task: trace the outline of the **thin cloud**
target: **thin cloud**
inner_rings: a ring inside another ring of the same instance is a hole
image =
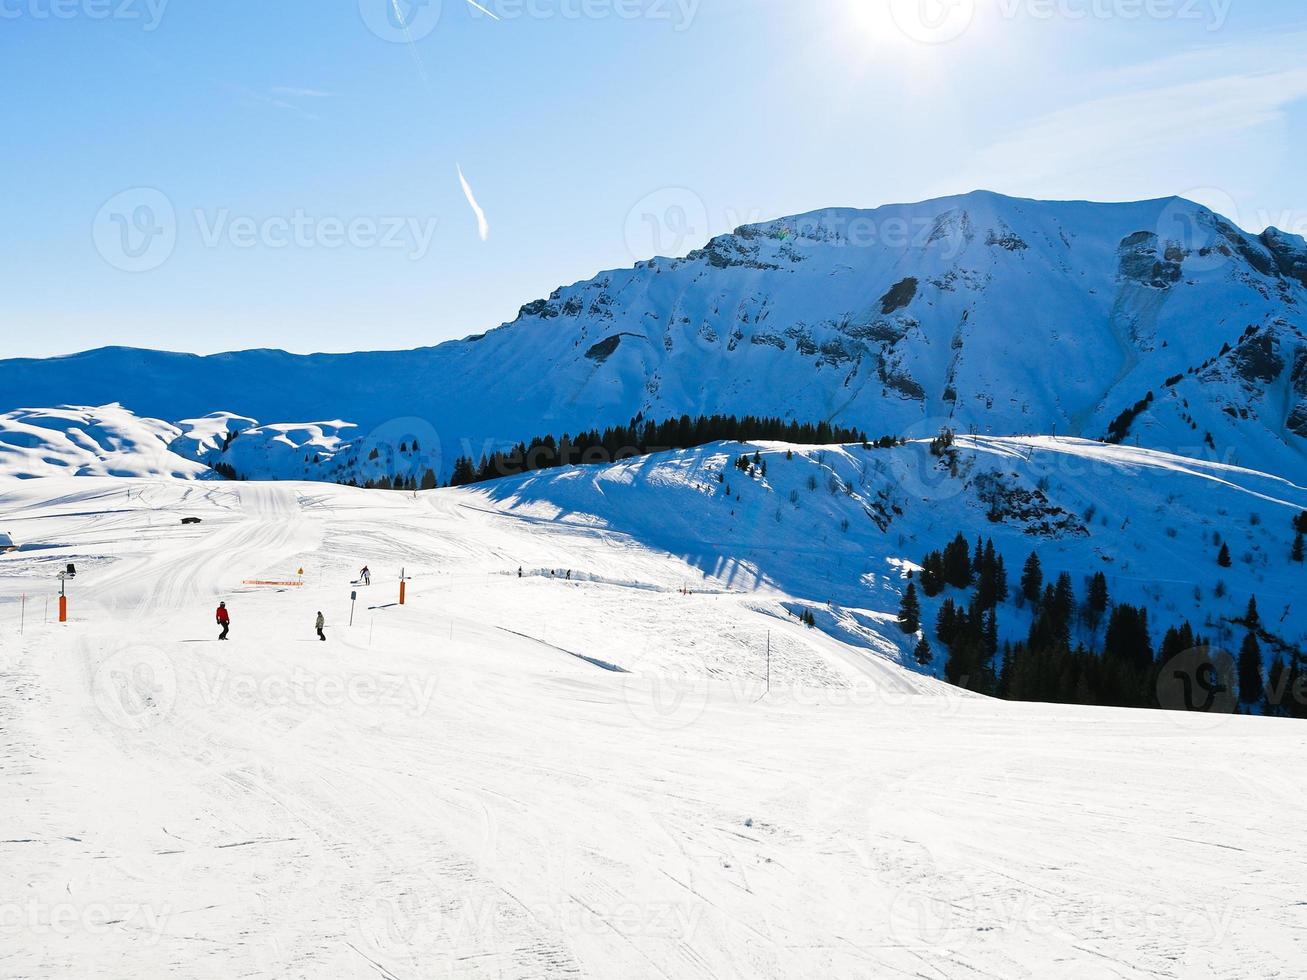
[[[270,93],[288,98],[304,98],[317,99],[334,97],[334,93],[308,88],[303,88],[279,86],[275,86],[270,89]]]
[[[484,242],[488,239],[489,227],[484,211],[478,203],[470,186],[461,169],[461,165],[456,164],[461,188],[477,220],[479,238]]]
[[[266,92],[236,83],[222,82],[223,86],[254,102],[282,111],[293,113],[310,120],[318,121],[322,118],[289,100],[297,96],[307,97],[306,92],[278,87],[269,88]]]
[[[1166,58],[1102,74],[1090,80],[1096,96],[1032,119],[982,149],[974,156],[967,183],[977,186],[1018,189],[1024,194],[1079,197],[1100,186],[1110,197],[1110,187],[1139,186],[1140,175],[1153,172],[1157,159],[1171,159],[1176,178],[1188,163],[1207,161],[1222,149],[1247,140],[1253,131],[1264,131],[1265,138],[1275,140],[1274,124],[1282,124],[1291,105],[1307,99],[1307,71],[1300,56],[1307,34],[1298,34]],[[1189,184],[1182,178],[1179,187],[1155,188],[1158,194],[1184,192]]]

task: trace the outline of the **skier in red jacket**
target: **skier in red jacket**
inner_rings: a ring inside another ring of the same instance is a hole
[[[220,640],[227,640],[230,623],[230,617],[224,601],[219,603],[216,613],[216,623],[221,626],[221,632],[218,638]]]

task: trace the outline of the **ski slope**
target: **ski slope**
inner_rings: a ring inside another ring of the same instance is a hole
[[[996,703],[902,670],[892,655],[801,627],[784,609],[806,598],[727,561],[705,566],[650,543],[625,506],[603,509],[578,492],[564,512],[545,513],[546,487],[398,495],[314,484],[238,484],[89,478],[0,484],[0,507],[25,550],[0,558],[0,974],[5,976],[382,977],[1304,977],[1301,886],[1307,861],[1292,845],[1307,829],[1307,802],[1298,764],[1307,736],[1291,721]],[[68,625],[45,621],[55,570],[76,561]],[[219,645],[211,616],[220,597],[232,608],[232,640]],[[365,562],[374,572],[349,621],[351,578]],[[311,626],[319,608],[327,617],[329,642],[318,643]],[[396,605],[401,568],[408,576],[406,605]]]

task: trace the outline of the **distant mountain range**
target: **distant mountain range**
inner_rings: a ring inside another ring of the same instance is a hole
[[[848,424],[879,434],[929,435],[944,425],[995,435],[1044,433],[1116,440],[1244,465],[1302,480],[1307,469],[1307,240],[1272,230],[1253,236],[1198,204],[1175,198],[1135,203],[1038,202],[980,193],[872,210],[834,209],[743,227],[680,259],[658,258],[566,287],[524,306],[516,320],[484,335],[413,351],[311,356],[264,350],[207,356],[116,348],[51,359],[1,360],[0,411],[113,404],[176,427],[172,451],[208,466],[223,461],[249,476],[339,479],[362,475],[374,448],[419,441],[403,465],[448,474],[455,459],[542,434],[687,413],[763,414]],[[0,419],[0,447],[17,422]]]

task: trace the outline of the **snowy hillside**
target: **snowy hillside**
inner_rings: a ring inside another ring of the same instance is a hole
[[[678,558],[726,586],[775,592],[800,600],[793,608],[815,607],[820,627],[914,669],[911,654],[917,637],[903,637],[895,621],[910,570],[957,535],[992,538],[1014,584],[1027,556],[1036,551],[1050,576],[1067,571],[1081,597],[1092,574],[1104,572],[1111,599],[1149,608],[1157,644],[1166,628],[1188,620],[1214,642],[1237,650],[1242,617],[1253,594],[1286,647],[1307,648],[1307,613],[1299,599],[1307,566],[1290,560],[1295,535],[1293,519],[1307,509],[1307,489],[1266,474],[1139,449],[1069,439],[961,437],[956,448],[956,476],[922,441],[889,449],[787,446],[774,444],[718,445],[624,463],[499,481],[482,491],[500,506],[552,523],[600,525]],[[1000,636],[1014,641],[1025,638],[1031,615],[1014,596],[997,611]],[[948,589],[935,600],[922,598],[922,620],[929,635],[942,600],[961,597],[960,590]],[[1102,632],[1081,624],[1071,638],[1092,647],[1102,642]],[[733,465],[740,454],[761,461],[752,476]],[[1230,568],[1217,564],[1222,543],[1232,555]]]
[[[443,476],[455,457],[539,435],[626,421],[638,412],[655,419],[721,411],[837,421],[875,432],[933,435],[944,421],[985,434],[1055,433],[1096,439],[1107,435],[1146,446],[1307,478],[1307,242],[1272,230],[1255,237],[1198,205],[1174,198],[1127,204],[1029,201],[981,193],[866,211],[834,209],[741,228],[688,255],[601,274],[524,306],[516,322],[482,335],[417,351],[303,356],[260,350],[209,357],[111,348],[47,361],[6,361],[2,409],[76,401],[85,405],[117,400],[140,414],[171,420],[232,411],[273,424],[340,418],[365,436],[396,419],[420,418],[442,445]]]
[[[300,479],[361,484],[381,478],[410,477],[417,481],[441,467],[439,438],[420,420],[398,420],[363,437],[354,425],[340,420],[262,425],[253,419],[224,412],[173,422],[138,417],[117,403],[96,407],[68,406],[52,409],[26,409],[0,415],[0,478],[28,479],[58,476],[174,477],[184,479],[216,479],[224,476],[259,479]]]
[[[898,587],[887,553],[916,553],[971,503],[942,484],[939,524],[918,504],[881,531],[871,517],[880,477],[860,451],[776,450],[764,479],[731,478],[735,505],[712,487],[725,448],[416,497],[322,485],[80,479],[13,481],[0,488],[0,504],[18,540],[40,546],[0,558],[0,794],[3,973],[15,976],[141,976],[795,978],[915,976],[1297,977],[1303,857],[1283,842],[1307,833],[1307,801],[1293,772],[1306,738],[1296,721],[1003,703],[964,694],[799,623],[785,611],[818,589],[874,610]],[[1222,507],[1256,508],[1274,526],[1287,491],[1274,480],[1128,455],[1105,458],[1108,474],[1090,493],[1105,509],[1137,465],[1186,522]],[[978,454],[1025,477],[1053,444],[982,441]],[[54,569],[77,561],[69,624],[53,623]],[[807,489],[806,473],[855,477],[855,496]],[[827,583],[816,545],[842,540],[841,513],[851,525]],[[1175,561],[1198,560],[1201,530],[1182,524]],[[217,643],[212,610],[221,597],[233,612],[231,642]],[[350,585],[364,561],[375,573],[371,589]],[[1057,538],[1067,562],[1088,543]],[[1003,524],[994,533],[1024,545],[1024,530]],[[409,575],[406,605],[396,604],[400,567]],[[326,644],[312,630],[317,610],[326,615]],[[1080,466],[1094,447],[1068,448]]]
[[[183,437],[183,428],[155,419],[139,418],[115,403],[95,408],[70,407],[17,411],[0,415],[0,477],[34,478],[64,476],[168,477],[195,479],[212,474],[209,467],[175,452],[174,444]]]

